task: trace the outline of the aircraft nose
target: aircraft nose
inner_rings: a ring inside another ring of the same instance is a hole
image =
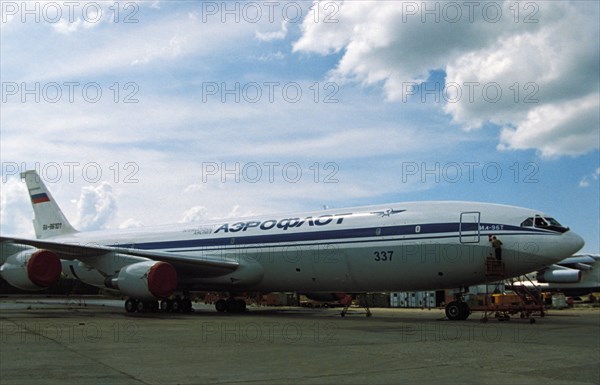
[[[585,242],[582,237],[572,231],[569,231],[565,234],[567,237],[565,244],[565,245],[568,250],[569,255],[571,255],[575,253],[581,249],[584,246]]]

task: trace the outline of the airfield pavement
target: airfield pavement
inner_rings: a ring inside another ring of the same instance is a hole
[[[372,309],[373,317],[366,317],[362,309],[354,309],[345,317],[339,317],[340,309],[316,309],[285,307],[252,307],[244,314],[217,313],[211,305],[196,303],[192,314],[126,314],[120,301],[95,298],[77,299],[27,297],[2,297],[0,303],[0,384],[234,384],[238,383],[279,384],[295,383],[306,384],[600,384],[600,308],[553,310],[533,324],[515,317],[509,322],[480,322],[481,313],[473,313],[466,321],[447,321],[443,310],[397,309]]]

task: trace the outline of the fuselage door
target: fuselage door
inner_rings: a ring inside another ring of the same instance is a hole
[[[461,244],[462,243],[478,243],[480,240],[480,212],[462,212],[460,215],[459,234]]]

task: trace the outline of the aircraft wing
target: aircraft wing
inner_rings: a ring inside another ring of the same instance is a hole
[[[178,274],[184,275],[217,276],[227,274],[239,268],[239,262],[221,257],[212,255],[191,256],[170,252],[166,252],[115,247],[100,245],[86,245],[72,244],[48,240],[5,237],[3,235],[0,239],[3,251],[10,246],[11,250],[20,245],[31,246],[36,248],[49,250],[57,254],[59,258],[67,260],[79,260],[83,262],[103,256],[112,257],[126,256],[146,258],[150,260],[169,262],[177,270]]]
[[[582,255],[576,255],[565,259],[556,263],[558,265],[564,266],[572,268],[578,268],[582,270],[587,270],[592,269],[592,265],[599,261],[600,261],[600,256],[596,255],[588,254],[584,254]]]
[[[581,255],[575,255],[539,270],[537,273],[537,281],[545,283],[579,283],[582,279],[582,272],[593,270],[596,264],[600,261],[600,257],[598,255],[588,254],[583,254]]]

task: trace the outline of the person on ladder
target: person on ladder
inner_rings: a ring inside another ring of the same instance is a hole
[[[502,242],[495,236],[490,235],[489,239],[494,250],[494,254],[497,261],[501,263],[502,257],[502,248],[501,250]]]

